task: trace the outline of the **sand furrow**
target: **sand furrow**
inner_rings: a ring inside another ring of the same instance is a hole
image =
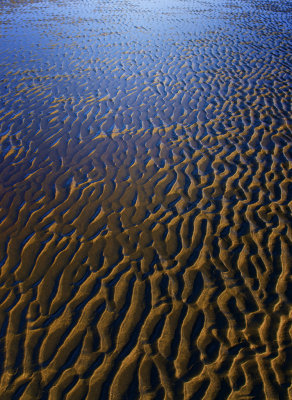
[[[4,399],[144,399],[263,399],[274,400],[291,398],[291,226],[291,62],[290,2],[228,0],[155,2],[138,0],[129,2],[36,0],[16,2],[5,0],[0,5],[0,21],[3,25],[0,47],[0,360],[0,397]]]

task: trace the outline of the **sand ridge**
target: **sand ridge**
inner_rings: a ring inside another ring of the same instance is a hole
[[[2,40],[0,135],[0,395],[5,399],[218,399],[285,399],[291,397],[291,371],[288,366],[291,347],[291,82],[287,53],[292,49],[289,37],[289,6],[277,1],[249,2],[237,1],[217,2],[148,2],[79,2],[29,1],[16,5],[9,0],[0,6],[4,27]]]

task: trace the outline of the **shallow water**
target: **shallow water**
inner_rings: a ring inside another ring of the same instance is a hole
[[[112,1],[86,0],[2,0],[0,4],[0,147],[0,393],[3,399],[156,399],[272,399],[292,398],[290,369],[291,249],[291,2],[227,0]]]

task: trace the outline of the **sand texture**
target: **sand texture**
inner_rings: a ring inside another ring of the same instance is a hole
[[[288,400],[292,398],[291,374],[292,228],[291,220],[292,192],[291,65],[291,1],[272,0],[190,0],[150,1],[134,0],[1,0],[0,8],[0,400],[201,400]]]

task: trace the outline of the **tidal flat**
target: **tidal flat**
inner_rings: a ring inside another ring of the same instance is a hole
[[[291,374],[292,230],[292,147],[291,110],[292,2],[275,0],[0,0],[0,396],[1,400],[288,400],[292,398]]]

